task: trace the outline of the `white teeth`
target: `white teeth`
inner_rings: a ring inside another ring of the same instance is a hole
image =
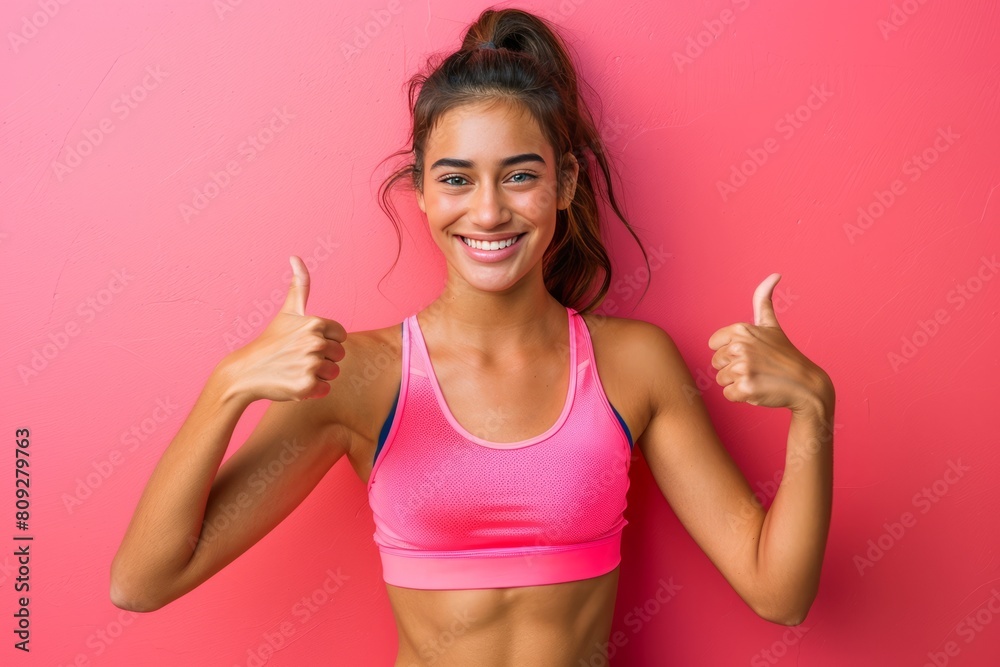
[[[471,247],[482,250],[497,250],[508,247],[513,244],[517,237],[517,236],[501,241],[486,242],[470,239],[465,237],[461,237],[465,243]]]

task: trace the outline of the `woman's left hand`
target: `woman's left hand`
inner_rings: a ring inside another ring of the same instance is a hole
[[[782,275],[775,273],[767,277],[756,289],[753,298],[754,324],[736,323],[717,330],[709,339],[708,346],[716,351],[712,358],[712,366],[718,370],[717,381],[723,388],[723,394],[728,400],[770,407],[786,407],[795,412],[832,406],[834,391],[829,375],[795,348],[779,326],[774,310],[771,295]]]

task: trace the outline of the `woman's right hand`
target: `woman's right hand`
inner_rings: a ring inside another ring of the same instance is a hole
[[[292,255],[290,259],[294,275],[283,306],[261,334],[250,343],[226,356],[227,370],[238,393],[243,393],[249,400],[296,401],[327,396],[331,388],[328,381],[338,377],[340,370],[336,363],[344,358],[345,351],[341,343],[346,340],[346,331],[341,324],[333,320],[305,314],[310,282],[307,268],[299,257]]]

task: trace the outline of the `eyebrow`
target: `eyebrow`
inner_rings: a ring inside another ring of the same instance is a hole
[[[526,162],[539,162],[545,164],[544,159],[539,155],[535,153],[526,153],[507,157],[500,161],[499,166],[503,168]],[[431,170],[441,167],[449,167],[454,168],[469,169],[473,168],[475,163],[473,161],[456,158],[442,158],[434,162],[430,169]]]

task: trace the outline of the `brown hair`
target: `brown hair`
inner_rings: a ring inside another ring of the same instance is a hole
[[[578,96],[578,78],[564,42],[547,21],[520,9],[485,9],[465,33],[460,49],[444,58],[430,56],[425,72],[416,73],[408,82],[408,99],[413,121],[407,147],[389,157],[411,156],[413,160],[388,176],[380,188],[379,203],[399,233],[395,210],[390,194],[396,183],[408,181],[418,191],[422,187],[425,144],[436,121],[449,109],[476,101],[512,100],[531,113],[554,149],[561,188],[565,153],[572,152],[580,166],[574,198],[567,209],[558,209],[555,235],[543,256],[543,273],[546,289],[562,304],[585,314],[600,305],[611,285],[611,263],[600,235],[599,186],[603,186],[611,207],[641,248],[649,276],[649,264],[645,249],[622,212],[615,197],[605,147],[586,104]],[[599,273],[603,274],[600,286],[590,299]],[[496,48],[480,48],[487,43]]]

